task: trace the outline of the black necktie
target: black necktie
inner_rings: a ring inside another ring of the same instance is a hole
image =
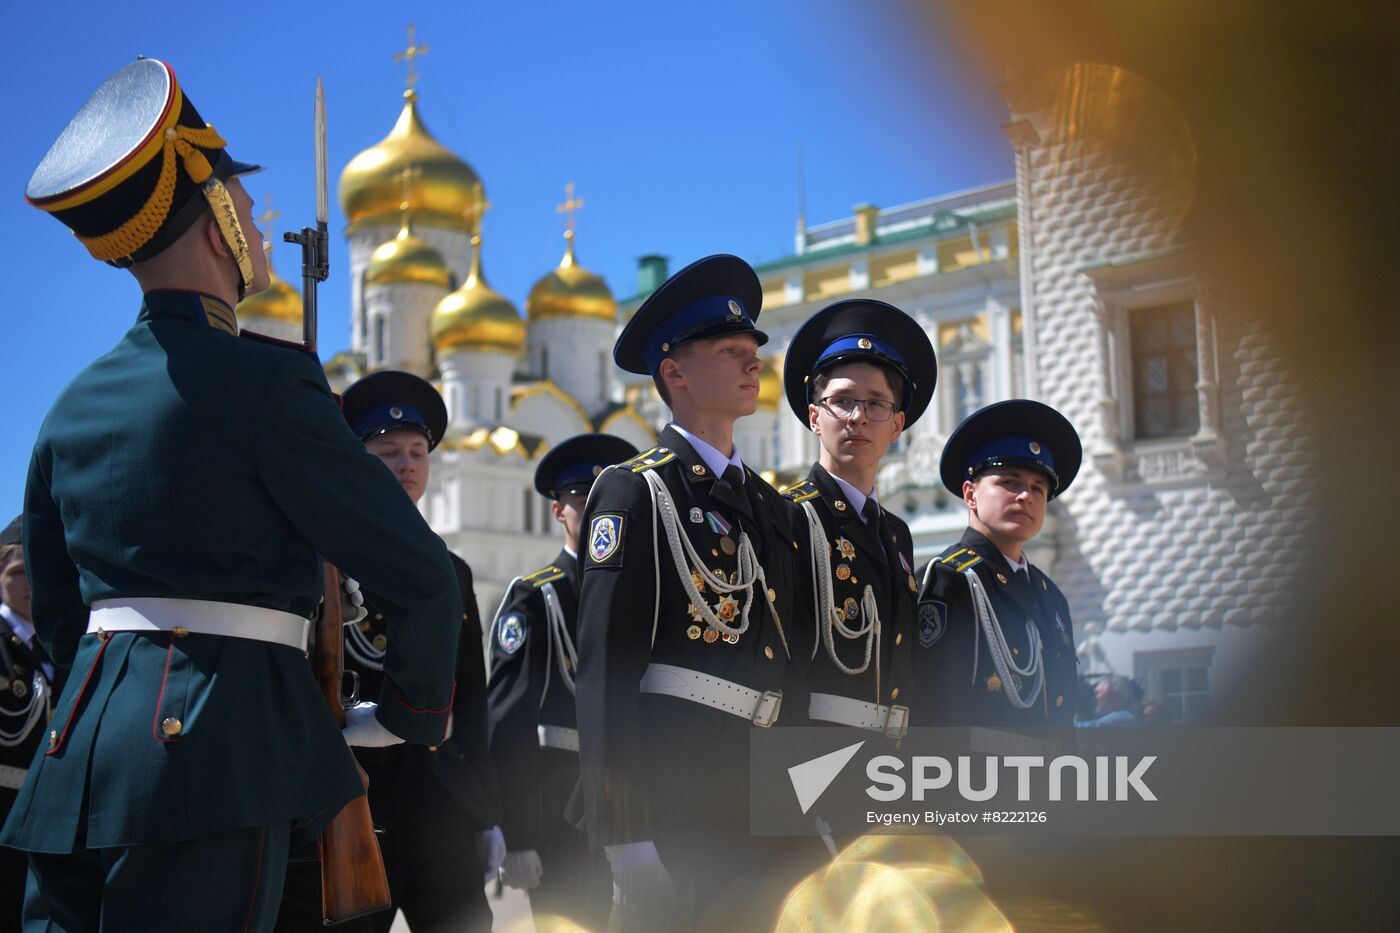
[[[867,498],[861,512],[867,526],[880,545],[888,568],[889,563],[890,547],[885,540],[885,536],[880,507],[873,498]]]
[[[736,492],[742,492],[744,488],[744,476],[742,472],[738,467],[731,463],[724,470],[721,477],[721,481],[727,484],[730,488]]]

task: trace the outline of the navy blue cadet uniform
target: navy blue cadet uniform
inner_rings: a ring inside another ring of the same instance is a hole
[[[921,690],[915,711],[922,725],[1008,727],[1072,727],[1079,678],[1069,604],[1051,579],[1031,563],[1023,574],[1014,572],[1005,555],[982,533],[972,527],[927,566],[921,585],[915,667]],[[1049,501],[1065,492],[1078,470],[1082,452],[1075,430],[1062,415],[1039,402],[1014,400],[992,404],[969,417],[949,438],[940,464],[943,484],[960,499],[964,483],[995,467],[1021,467],[1044,473],[1049,483]],[[991,613],[978,614],[974,606],[973,586],[985,593]]]
[[[348,430],[316,359],[300,349],[239,337],[231,302],[189,290],[149,291],[131,330],[64,390],[41,427],[25,490],[24,542],[37,635],[57,665],[70,671],[47,736],[0,836],[0,842],[31,853],[25,928],[39,930],[267,930],[275,917],[289,845],[308,843],[346,802],[364,792],[348,748],[318,690],[302,647],[306,624],[321,598],[323,556],[383,595],[397,646],[387,657],[377,723],[407,742],[439,743],[447,730],[460,602],[446,550],[389,475]],[[28,198],[70,226],[95,257],[123,266],[158,257],[173,244],[231,266],[209,275],[212,289],[242,294],[265,279],[249,214],[251,202],[233,175],[250,168],[232,160],[161,61],[142,59],[120,70],[82,109],[30,179]],[[197,237],[175,241],[198,221]]]
[[[33,633],[32,623],[15,606],[0,603],[0,822],[10,812],[30,763],[46,736],[53,700],[63,687],[63,670],[55,667]],[[0,929],[19,928],[28,868],[28,856],[20,851],[0,846]],[[23,574],[21,540],[21,518],[17,517],[0,534],[0,572],[8,575],[10,563],[18,562],[16,570]]]
[[[749,733],[776,720],[789,649],[783,626],[793,617],[796,543],[784,499],[750,468],[729,467],[730,479],[718,475],[674,425],[664,428],[657,447],[601,474],[590,497],[582,532],[578,701],[585,825],[595,847],[653,842],[677,895],[674,926],[772,925],[774,886],[787,887],[781,875],[785,841],[749,835]],[[676,345],[736,333],[767,339],[752,326],[762,301],[759,282],[747,264],[731,255],[703,259],[674,275],[639,308],[618,339],[613,356],[623,370],[653,375]],[[739,577],[747,541],[762,577]],[[731,698],[722,709],[692,698],[707,688]],[[740,918],[710,919],[725,909],[741,914]],[[688,540],[699,566],[683,549]]]
[[[806,716],[817,725],[841,724],[898,738],[907,731],[913,681],[911,662],[917,582],[914,576],[912,538],[906,523],[871,497],[860,510],[827,468],[814,463],[807,479],[783,492],[793,507],[792,520],[802,547],[799,563],[811,569],[811,585],[801,587],[799,614],[809,694]],[[784,360],[785,391],[791,410],[804,425],[809,423],[809,406],[822,403],[813,390],[814,381],[844,365],[862,363],[882,368],[896,393],[892,417],[902,417],[904,431],[919,419],[929,403],[936,381],[936,358],[923,328],[900,310],[886,303],[862,299],[837,302],[810,318],[794,336]]]
[[[569,512],[560,510],[567,544],[548,566],[514,580],[508,588],[492,627],[489,708],[490,750],[504,789],[502,826],[510,852],[503,873],[508,884],[527,883],[532,913],[537,917],[565,917],[586,929],[601,930],[607,924],[611,894],[611,873],[602,852],[590,849],[586,835],[566,819],[565,810],[580,776],[575,691],[578,633],[578,588],[577,525],[570,538]],[[544,496],[578,509],[602,469],[638,454],[626,440],[602,434],[584,434],[565,440],[545,454],[535,472],[535,489]],[[523,879],[514,878],[516,861]]]
[[[485,663],[482,648],[482,627],[470,567],[454,553],[450,555],[463,608],[457,654],[452,737],[438,746],[406,745],[353,749],[369,780],[368,796],[381,847],[392,901],[417,933],[490,930],[493,916],[479,880],[485,868],[478,854],[478,836],[500,823],[497,777],[487,748]],[[448,418],[443,400],[430,383],[408,372],[384,371],[364,377],[345,390],[341,409],[354,434],[364,442],[401,429],[423,435],[430,453],[443,438]],[[365,590],[361,618],[346,621],[343,666],[356,680],[360,696],[374,697],[382,690],[384,662],[392,639],[381,598]],[[292,864],[276,927],[281,931],[321,929],[319,863],[313,860]],[[346,930],[387,931],[393,925],[394,909],[343,924]]]

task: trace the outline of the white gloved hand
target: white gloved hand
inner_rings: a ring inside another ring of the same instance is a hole
[[[676,894],[674,884],[662,862],[653,841],[645,841],[604,847],[612,867],[613,883],[613,917],[610,928],[616,923],[620,929],[666,929],[670,924]]]
[[[342,733],[348,746],[357,747],[386,747],[404,743],[404,740],[387,729],[376,717],[377,704],[369,702],[361,702],[345,709],[346,723]]]
[[[342,575],[342,585],[346,598],[342,603],[349,601],[351,611],[344,614],[343,623],[347,625],[357,624],[368,615],[368,611],[364,607],[364,598],[360,586],[356,580],[348,576]]]
[[[492,826],[490,829],[476,833],[476,845],[479,861],[484,868],[484,874],[488,880],[496,875],[506,857],[507,849],[503,834],[499,826]]]
[[[543,873],[541,860],[535,849],[507,853],[501,868],[502,880],[507,886],[518,889],[530,890],[538,886]]]

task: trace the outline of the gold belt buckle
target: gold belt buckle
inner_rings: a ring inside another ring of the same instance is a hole
[[[888,738],[901,739],[908,733],[909,707],[901,705],[890,705],[888,709],[883,734]]]
[[[782,695],[781,691],[765,691],[761,697],[752,719],[755,725],[762,728],[769,728],[778,718],[781,705]],[[764,709],[770,710],[769,715],[764,715]]]

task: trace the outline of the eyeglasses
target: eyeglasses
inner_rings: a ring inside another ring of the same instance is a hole
[[[880,399],[858,399],[842,396],[827,396],[817,402],[824,407],[835,416],[847,420],[853,418],[858,407],[863,407],[867,418],[873,422],[883,422],[889,420],[897,409],[895,403]]]

